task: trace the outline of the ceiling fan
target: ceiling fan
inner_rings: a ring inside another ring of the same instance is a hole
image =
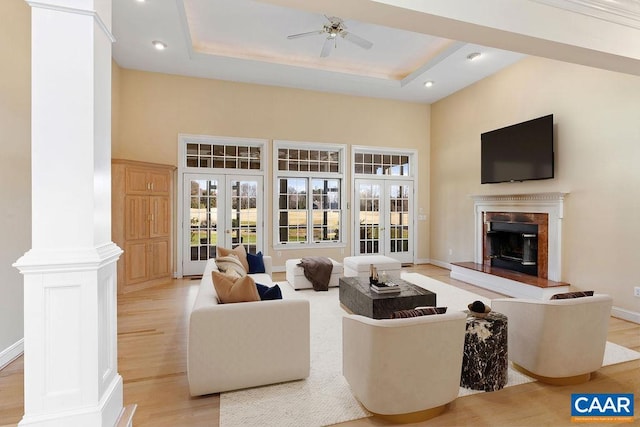
[[[325,16],[329,22],[324,24],[323,28],[320,30],[313,31],[297,34],[287,36],[287,39],[293,39],[315,35],[327,34],[327,37],[322,48],[320,55],[322,57],[326,57],[330,54],[332,46],[337,48],[337,38],[339,36],[365,49],[370,49],[373,45],[373,43],[345,30],[347,29],[347,27],[342,19],[334,16],[330,17],[325,15]]]

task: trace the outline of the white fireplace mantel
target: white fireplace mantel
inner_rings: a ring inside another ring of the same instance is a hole
[[[548,217],[548,279],[554,281],[561,281],[562,271],[561,265],[562,221],[564,217],[563,207],[564,199],[568,196],[569,192],[551,192],[547,193],[518,194],[496,195],[471,195],[474,201],[475,223],[475,263],[483,264],[484,212],[513,212],[546,213]]]

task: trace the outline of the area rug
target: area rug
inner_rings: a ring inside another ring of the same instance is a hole
[[[315,292],[311,290],[294,291],[286,282],[279,283],[285,298],[306,298],[310,301],[311,332],[311,368],[309,377],[303,380],[222,393],[220,400],[220,423],[221,427],[260,426],[324,426],[365,417],[370,415],[352,395],[348,384],[342,375],[342,318],[345,313],[340,307],[338,300],[338,288],[330,288],[328,292]],[[476,300],[491,303],[489,299],[416,273],[403,273],[403,278],[436,293],[438,306],[447,306],[449,310],[464,310],[468,304]],[[605,352],[604,365],[619,363],[640,358],[640,353],[608,342]],[[507,387],[523,384],[534,380],[510,368]],[[460,388],[460,397],[481,392]]]

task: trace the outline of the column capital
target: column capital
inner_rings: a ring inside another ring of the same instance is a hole
[[[116,262],[123,251],[114,242],[110,242],[103,245],[92,248],[75,248],[67,249],[55,248],[51,249],[33,248],[27,252],[13,264],[22,274],[36,274],[49,273],[72,272],[93,270],[97,270],[107,264]]]
[[[66,13],[85,15],[92,16],[96,23],[102,30],[112,43],[116,41],[112,33],[111,29],[112,27],[111,2],[107,2],[99,0],[94,0],[90,1],[84,0],[24,0],[31,8],[37,8],[53,10]],[[105,7],[105,3],[108,3],[108,7]]]

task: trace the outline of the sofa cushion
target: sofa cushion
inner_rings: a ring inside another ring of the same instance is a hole
[[[577,291],[573,292],[561,293],[553,295],[550,299],[554,300],[555,299],[566,299],[579,298],[588,296],[592,296],[594,295],[594,291]]]
[[[224,304],[229,303],[245,302],[260,301],[260,295],[259,295],[254,281],[251,277],[247,276],[236,278],[231,277],[223,273],[212,271],[212,279],[219,301]]]
[[[282,294],[281,290],[277,284],[271,287],[258,283],[256,283],[257,290],[261,300],[271,300],[282,299]]]
[[[442,314],[446,313],[447,307],[418,307],[414,309],[404,310],[399,310],[392,313],[391,318],[406,318],[437,314]]]
[[[245,270],[245,272],[249,272],[249,267],[247,259],[247,253],[244,245],[239,245],[232,249],[225,248],[218,246],[217,249],[217,257],[223,257],[227,256],[231,254],[235,254],[237,256]]]
[[[236,254],[229,254],[225,256],[220,256],[214,260],[219,270],[224,273],[229,273],[234,272],[241,277],[246,276],[247,272],[243,265],[239,259]]]
[[[249,274],[262,273],[266,273],[262,252],[259,252],[256,254],[247,253],[247,260],[249,268],[248,271]]]

